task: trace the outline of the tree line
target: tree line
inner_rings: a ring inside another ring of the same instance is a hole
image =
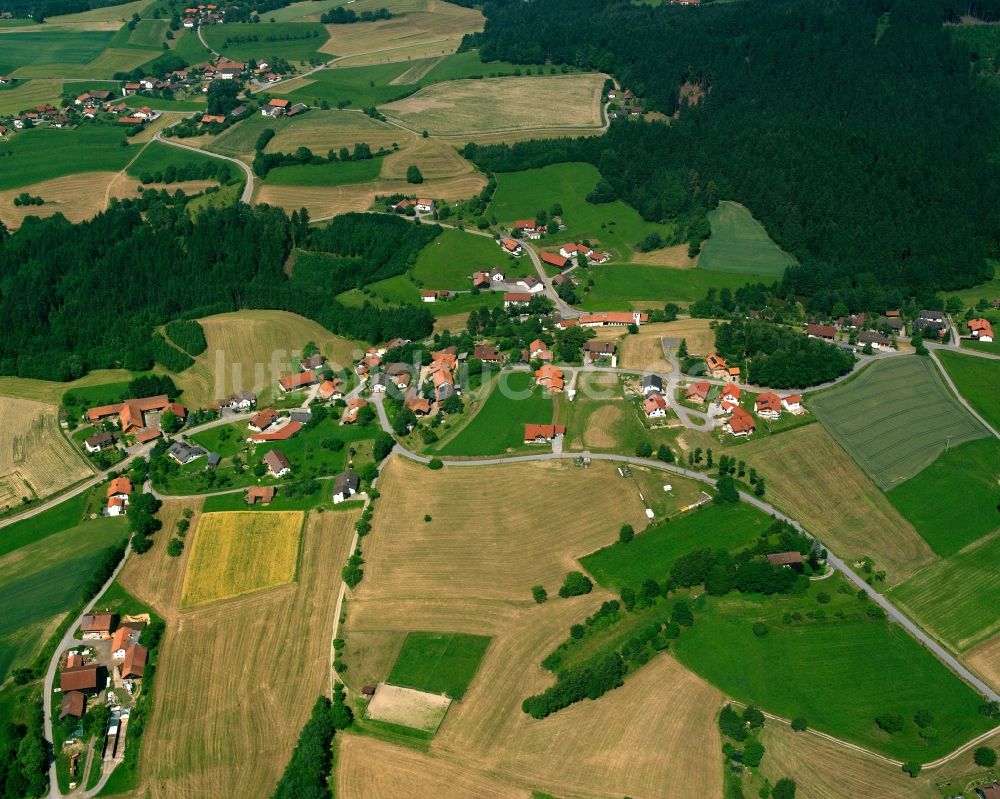
[[[698,10],[603,0],[494,0],[483,8],[488,18],[483,33],[470,36],[465,45],[479,47],[483,59],[535,64],[560,63],[609,72],[654,110],[680,115],[669,124],[616,120],[605,137],[465,149],[481,168],[503,171],[577,159],[595,164],[602,174],[601,196],[626,200],[648,220],[667,221],[715,195],[747,204],[781,246],[798,257],[802,265],[789,268],[784,281],[797,295],[821,295],[826,306],[842,298],[853,312],[857,287],[887,287],[918,295],[970,286],[991,276],[987,258],[996,248],[998,181],[989,137],[999,121],[996,86],[977,80],[970,67],[970,52],[941,25],[947,16],[966,11],[952,0],[836,0],[820,5],[794,0],[753,0],[738,4],[708,4]],[[693,105],[682,97],[681,87],[695,87],[702,99]],[[886,12],[891,22],[876,41],[876,26]]]
[[[339,6],[321,15],[320,20],[322,24],[352,24],[360,22],[368,22],[391,19],[394,15],[385,7],[380,7],[374,11],[368,10],[363,11],[359,14],[352,9]]]

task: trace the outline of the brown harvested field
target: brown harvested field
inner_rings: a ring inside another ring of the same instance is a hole
[[[127,381],[131,378],[131,373],[123,369],[95,370],[72,382],[59,382],[6,376],[0,377],[0,396],[8,396],[23,399],[29,399],[56,405],[60,404],[65,393],[74,389],[109,383]]]
[[[413,12],[392,18],[354,26],[340,25],[326,25],[330,38],[321,48],[321,52],[343,58],[340,64],[353,66],[411,59],[445,54],[456,50],[464,34],[483,30],[484,18],[479,10],[468,9],[440,0],[428,0],[425,10]]]
[[[553,127],[551,109],[559,107],[562,111],[559,115],[566,127],[601,127],[603,123],[600,99],[605,76],[597,72],[567,75],[495,78],[478,80],[453,80],[427,86],[407,98],[380,106],[385,115],[412,130],[427,130],[433,135],[453,135],[549,127]]]
[[[416,138],[412,133],[373,119],[358,111],[334,110],[326,111],[313,109],[310,113],[289,120],[289,124],[279,128],[277,133],[265,148],[267,152],[293,152],[304,145],[317,153],[325,154],[329,150],[352,146],[358,142],[367,143],[374,151],[382,147],[390,149],[394,143],[403,144]]]
[[[843,799],[848,796],[857,799],[932,799],[940,796],[934,788],[932,777],[925,773],[915,780],[894,766],[862,752],[857,752],[808,733],[795,733],[788,726],[768,720],[763,730],[761,740],[767,752],[762,762],[761,771],[773,783],[784,776],[794,779],[797,785],[796,796],[802,799]]]
[[[33,400],[0,397],[0,416],[4,421],[0,435],[0,510],[20,504],[23,497],[40,498],[48,496],[94,473],[85,459],[65,437],[59,427],[56,406]]]
[[[435,321],[433,330],[434,334],[446,330],[454,332],[459,332],[466,329],[469,312],[454,314],[438,317]]]
[[[444,59],[440,58],[428,58],[416,64],[397,76],[389,82],[389,85],[413,85],[420,81],[435,67]]]
[[[392,685],[383,682],[378,684],[375,695],[369,702],[365,712],[367,718],[430,732],[437,731],[452,701],[448,696]]]
[[[323,219],[351,211],[369,210],[377,195],[412,194],[413,186],[404,180],[379,180],[363,184],[331,187],[313,187],[282,185],[263,185],[255,195],[255,202],[280,206],[292,210],[303,207],[307,208],[312,219]],[[420,190],[431,196],[446,201],[455,201],[465,199],[479,193],[486,184],[486,177],[476,172],[458,177],[425,181]]]
[[[346,799],[439,799],[444,796],[453,799],[530,799],[531,791],[516,788],[473,772],[459,764],[450,763],[426,754],[359,735],[346,735],[339,738],[336,796]]]
[[[317,323],[289,312],[266,310],[252,310],[215,315],[201,319],[208,345],[206,351],[195,358],[195,365],[176,376],[175,381],[184,391],[184,400],[189,407],[199,407],[240,390],[261,391],[272,388],[279,377],[291,371],[291,360],[298,355],[307,342],[314,341],[335,369],[348,367],[367,346],[334,335]]]
[[[895,585],[935,559],[934,554],[910,523],[895,510],[883,494],[819,423],[754,441],[740,447],[737,456],[756,468],[766,480],[768,500],[790,516],[799,520],[809,532],[819,537],[834,553],[848,561],[865,556],[874,558],[877,568],[887,571],[887,585]]]
[[[614,447],[618,442],[618,437],[613,431],[625,419],[625,410],[623,401],[616,404],[609,402],[590,414],[587,420],[587,425],[582,435],[583,445],[586,448],[605,449]]]
[[[442,178],[468,174],[474,171],[474,166],[459,155],[454,146],[436,139],[416,139],[398,152],[386,157],[382,163],[381,175],[383,179],[405,180],[407,168],[411,165],[417,165],[425,179]]]
[[[964,659],[969,667],[976,671],[985,680],[1000,691],[1000,635],[996,635],[976,647],[965,654]]]
[[[264,799],[271,794],[318,694],[329,690],[330,639],[339,584],[331,575],[338,575],[348,553],[357,511],[312,513],[307,520],[298,582],[286,587],[180,613],[175,606],[166,613],[167,629],[157,671],[156,701],[146,729],[141,764],[142,795],[147,799],[215,799],[222,796]],[[147,600],[142,575],[128,575],[137,558],[129,561],[124,580],[140,599]],[[174,568],[167,557],[154,559],[164,569]],[[170,583],[170,577],[154,578],[157,583]]]
[[[722,789],[715,715],[722,695],[664,654],[631,676],[625,685],[594,702],[584,701],[537,722],[520,711],[522,698],[547,687],[554,678],[538,664],[566,635],[567,629],[612,596],[598,587],[587,596],[535,605],[530,599],[530,585],[543,584],[552,596],[566,571],[579,568],[574,558],[609,542],[622,521],[640,525],[643,515],[636,491],[621,493],[611,464],[596,463],[584,472],[568,464],[547,463],[446,469],[438,472],[395,458],[384,468],[372,534],[365,541],[365,578],[350,601],[345,629],[348,686],[386,678],[405,631],[444,630],[492,635],[494,639],[464,699],[453,703],[426,756],[387,746],[377,768],[386,787],[371,788],[365,758],[342,753],[338,781],[343,796],[463,796],[462,788],[442,790],[436,775],[459,770],[454,780],[471,780],[473,795],[489,795],[490,785],[509,786],[505,795],[522,796],[518,791],[540,790],[562,797],[611,797],[719,796]],[[537,510],[543,506],[547,522],[539,525]],[[518,502],[504,502],[516,486]],[[343,739],[348,751],[356,742],[349,735]],[[487,501],[495,486],[496,501]]]
[[[104,209],[107,188],[115,179],[119,173],[108,171],[75,174],[43,181],[26,186],[0,192],[0,219],[10,230],[18,227],[28,215],[47,217],[61,212],[70,222],[79,222],[91,218]],[[39,206],[14,207],[13,199],[24,191],[43,198],[44,204]]]
[[[636,252],[631,256],[631,262],[646,265],[678,269],[688,269],[697,267],[699,255],[692,259],[688,256],[688,244],[681,244],[673,247],[669,247],[644,253]]]

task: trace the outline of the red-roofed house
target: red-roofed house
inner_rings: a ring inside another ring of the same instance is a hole
[[[605,312],[585,314],[579,318],[579,324],[584,327],[626,326],[634,324],[638,326],[648,321],[648,314],[638,311],[631,311],[627,312]]]
[[[500,244],[503,249],[508,253],[517,257],[523,254],[523,249],[519,242],[515,239],[509,237],[501,239]]]
[[[559,392],[563,390],[564,382],[564,376],[562,370],[551,364],[546,364],[535,371],[535,375],[537,384],[545,387],[554,392]]]
[[[557,436],[565,434],[566,426],[549,424],[525,424],[524,433],[524,443],[549,443]]]
[[[514,224],[514,229],[521,231],[524,236],[530,239],[540,239],[542,231],[537,226],[534,220],[526,219],[528,220],[517,220]]]
[[[269,117],[276,117],[284,115],[287,111],[290,104],[288,100],[275,98],[269,101],[269,103],[261,108],[261,115]]]
[[[315,372],[309,370],[300,373],[284,377],[279,380],[279,386],[283,392],[289,392],[304,389],[320,381]]]
[[[589,259],[593,254],[594,251],[588,246],[574,243],[569,243],[560,247],[559,254],[565,258],[577,258],[580,254]]]
[[[968,324],[972,338],[982,342],[990,343],[994,340],[993,332],[990,322],[983,318],[969,320]]]
[[[252,443],[261,443],[271,441],[281,441],[290,439],[300,432],[303,426],[301,422],[295,421],[291,421],[277,429],[251,435],[247,440]]]
[[[570,263],[568,258],[561,255],[542,251],[539,256],[543,262],[556,267],[560,269],[564,269],[568,267]]]
[[[806,330],[808,337],[813,338],[818,338],[826,340],[834,340],[836,336],[836,328],[831,325],[809,324]]]
[[[688,386],[685,392],[685,399],[691,402],[702,404],[706,402],[710,389],[710,384],[706,381],[699,381]]]
[[[504,296],[504,308],[525,306],[529,304],[532,298],[532,294],[525,292],[506,292]]]
[[[644,400],[643,404],[645,413],[648,418],[661,418],[666,415],[667,403],[662,394],[656,393],[652,393]]]
[[[781,401],[782,406],[787,410],[793,413],[799,413],[802,409],[801,402],[802,398],[801,395],[795,394],[797,395],[791,395],[784,397]]]
[[[732,410],[732,414],[723,424],[723,429],[727,432],[738,437],[748,437],[755,431],[755,423],[751,415],[746,410],[736,405]]]
[[[755,404],[755,413],[760,417],[773,420],[779,418],[781,413],[781,400],[778,395],[772,392],[763,392],[756,397]]]

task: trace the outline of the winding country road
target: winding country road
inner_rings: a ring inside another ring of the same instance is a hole
[[[240,198],[241,202],[249,204],[254,191],[254,175],[250,166],[241,160],[188,145],[171,137],[162,137],[162,131],[158,131],[154,136],[153,140],[176,147],[184,149],[207,156],[220,159],[237,165],[243,172],[245,176],[245,185]]]

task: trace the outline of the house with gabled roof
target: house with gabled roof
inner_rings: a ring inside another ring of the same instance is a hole
[[[660,418],[665,417],[668,405],[663,395],[658,392],[652,392],[643,401],[644,414],[649,418]]]
[[[781,401],[778,395],[772,392],[763,392],[755,398],[755,413],[760,417],[773,420],[780,418],[782,408]]]
[[[688,386],[685,391],[685,399],[690,402],[704,404],[707,400],[711,389],[710,384],[706,381],[698,381]]]
[[[275,450],[270,450],[262,457],[262,462],[267,468],[269,474],[274,478],[281,478],[291,473],[291,465],[287,457],[279,451]]]
[[[319,378],[315,372],[311,370],[307,370],[302,372],[284,377],[279,380],[279,387],[284,393],[305,389],[319,382]]]
[[[347,471],[337,476],[334,481],[333,496],[333,501],[336,505],[347,500],[358,492],[360,485],[360,478],[354,473]]]
[[[730,417],[723,422],[723,429],[732,435],[738,437],[748,437],[755,431],[755,423],[751,415],[741,407],[737,405],[732,408]]]
[[[535,371],[536,383],[546,388],[552,392],[562,392],[564,385],[564,374],[561,369],[551,364],[545,364]]]
[[[566,430],[565,426],[561,425],[547,424],[525,424],[524,429],[524,443],[528,444],[539,443],[551,443],[557,436],[561,436],[565,434]]]

